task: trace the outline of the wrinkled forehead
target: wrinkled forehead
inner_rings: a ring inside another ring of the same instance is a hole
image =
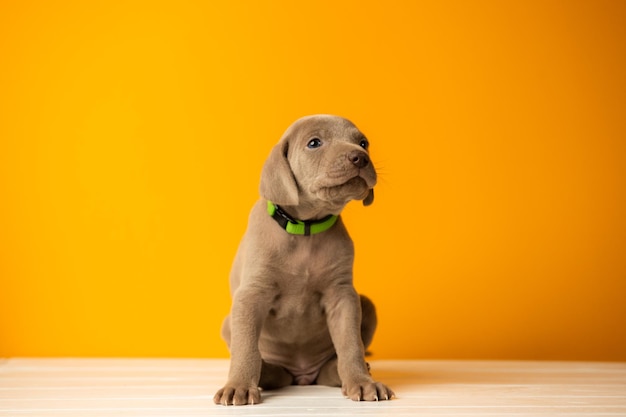
[[[293,123],[285,133],[285,137],[291,137],[291,140],[307,140],[314,137],[322,139],[338,139],[357,140],[365,137],[354,124],[348,120],[337,116],[308,116],[300,119]]]

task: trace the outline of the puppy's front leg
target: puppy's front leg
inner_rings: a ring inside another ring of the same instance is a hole
[[[385,385],[375,381],[371,378],[364,357],[364,348],[360,333],[361,321],[361,312],[360,299],[352,285],[341,285],[328,290],[324,297],[324,306],[327,313],[327,318],[329,329],[337,355],[337,370],[342,383],[342,393],[347,397],[355,401],[372,401],[387,400],[394,397],[394,392]]]
[[[214,400],[215,404],[230,405],[256,404],[260,403],[260,393],[258,387],[262,364],[261,355],[258,346],[259,335],[267,312],[268,302],[262,291],[252,287],[240,287],[234,294],[230,320],[231,328],[230,348],[231,352],[231,361],[228,380],[225,386],[216,393]]]

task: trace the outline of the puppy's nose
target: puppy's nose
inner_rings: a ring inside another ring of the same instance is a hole
[[[367,154],[363,152],[359,151],[353,151],[349,153],[348,152],[347,156],[350,161],[358,168],[362,168],[366,167],[369,163],[369,159]]]

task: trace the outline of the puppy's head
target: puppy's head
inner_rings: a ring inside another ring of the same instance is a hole
[[[277,204],[285,206],[323,206],[332,211],[340,211],[350,200],[363,200],[364,206],[373,203],[373,191],[377,178],[374,166],[369,156],[369,142],[353,123],[341,117],[325,115],[316,115],[302,118],[293,123],[287,130],[279,142],[272,150],[263,168],[260,187],[261,195]]]

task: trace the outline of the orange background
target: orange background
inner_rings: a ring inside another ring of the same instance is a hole
[[[250,208],[257,197],[260,169],[270,149],[293,119],[312,113],[336,113],[352,119],[368,136],[381,178],[372,208],[352,203],[343,215],[356,244],[356,286],[378,305],[380,322],[372,350],[378,358],[497,358],[626,360],[626,8],[621,1],[295,2],[3,1],[0,12],[0,356],[182,356],[225,357],[228,353],[218,334],[221,321],[229,309],[228,272]]]

